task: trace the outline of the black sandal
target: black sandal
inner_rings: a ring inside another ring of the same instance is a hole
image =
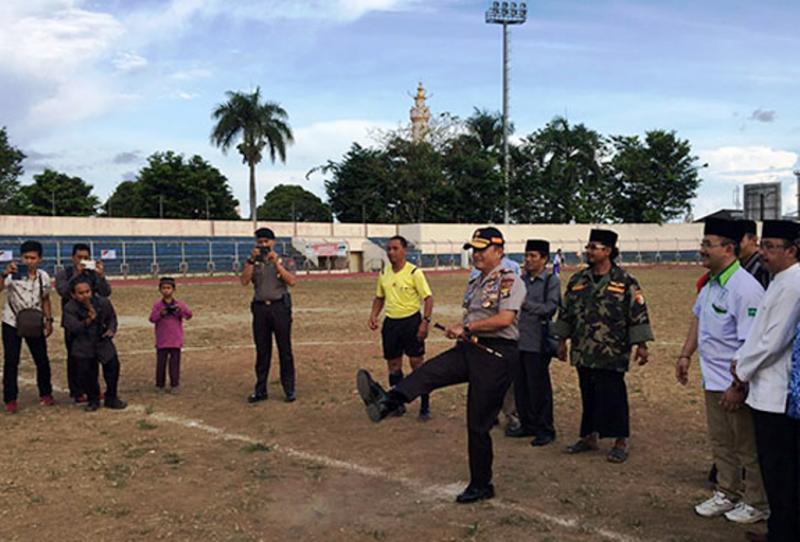
[[[591,444],[588,440],[582,439],[573,444],[566,447],[565,452],[569,454],[574,454],[592,451],[596,451],[598,448],[597,444]]]
[[[626,448],[615,446],[612,447],[607,456],[607,460],[612,463],[622,463],[626,461],[629,455]]]

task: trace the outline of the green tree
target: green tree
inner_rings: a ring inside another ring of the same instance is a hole
[[[92,193],[93,187],[79,177],[74,177],[49,169],[48,169],[33,177],[34,183],[20,188],[20,197],[21,213],[29,215],[86,216],[94,215],[99,204],[99,199]]]
[[[212,219],[230,220],[239,218],[236,208],[239,203],[233,196],[226,177],[218,170],[197,154],[186,160],[183,155],[171,151],[155,153],[149,157],[147,165],[140,170],[135,181],[126,181],[120,184],[107,202],[106,212],[110,211],[111,216],[143,217],[156,218],[161,216],[165,218]]]
[[[637,136],[615,136],[611,138],[615,153],[611,162],[616,195],[613,199],[613,210],[616,220],[624,222],[647,223],[661,223],[684,215],[689,209],[690,201],[695,197],[701,181],[696,157],[692,155],[691,146],[688,141],[677,138],[675,133],[662,130],[654,130],[646,133],[644,142]]]
[[[18,199],[19,195],[20,185],[18,179],[23,173],[23,168],[22,163],[25,158],[25,154],[18,149],[9,144],[6,128],[2,127],[0,130],[0,214],[14,214],[20,212],[19,203]]]
[[[389,207],[392,211],[392,222],[443,222],[451,220],[451,202],[452,192],[443,173],[442,155],[426,142],[413,142],[399,137],[390,142],[386,151],[389,168]]]
[[[263,203],[258,207],[257,212],[259,220],[311,222],[329,222],[333,220],[330,208],[316,195],[297,185],[278,185],[267,194]]]
[[[235,142],[241,141],[236,147],[249,169],[250,210],[254,228],[256,227],[257,207],[255,167],[263,159],[262,151],[267,147],[271,162],[275,163],[276,157],[285,163],[287,145],[293,142],[293,135],[288,123],[288,114],[278,103],[268,101],[262,103],[259,86],[253,93],[227,91],[228,101],[219,105],[212,111],[212,117],[216,122],[211,135],[211,141],[226,153]]]
[[[512,215],[516,222],[588,223],[605,222],[613,217],[613,185],[609,168],[609,146],[600,134],[580,124],[573,126],[564,118],[557,117],[543,128],[526,137],[515,153],[515,172],[512,197],[514,204]]]
[[[338,221],[356,223],[365,220],[371,222],[391,222],[395,215],[395,200],[389,198],[390,186],[390,178],[389,159],[385,150],[365,148],[354,142],[350,149],[339,162],[330,161],[325,165],[314,169],[310,172],[319,171],[331,177],[324,182],[331,210]]]
[[[503,221],[503,200],[504,196],[502,172],[498,163],[499,153],[487,150],[478,139],[468,134],[452,139],[443,154],[444,171],[451,194],[448,200],[450,211],[450,222],[496,223]]]

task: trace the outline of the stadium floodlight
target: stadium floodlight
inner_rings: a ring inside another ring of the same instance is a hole
[[[510,201],[509,176],[510,158],[508,144],[509,127],[508,102],[509,89],[508,32],[508,25],[521,25],[527,21],[527,5],[523,2],[503,2],[493,1],[491,5],[486,11],[485,18],[487,24],[501,24],[503,29],[503,112],[503,168],[505,193],[504,204],[504,223],[508,224],[510,219]]]

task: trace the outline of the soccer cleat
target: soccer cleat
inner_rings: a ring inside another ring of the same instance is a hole
[[[719,491],[715,491],[714,495],[705,501],[695,506],[695,510],[697,514],[703,517],[714,517],[722,515],[732,510],[736,507],[736,504],[727,498],[725,494]]]
[[[738,503],[734,508],[724,514],[726,518],[730,521],[741,524],[751,524],[767,520],[769,517],[769,511],[763,511],[744,503]]]
[[[44,395],[40,397],[40,404],[43,406],[51,406],[55,405],[55,401],[53,397],[54,396],[47,394],[49,395]]]

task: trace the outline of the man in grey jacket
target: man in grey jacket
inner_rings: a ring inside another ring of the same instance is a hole
[[[550,444],[556,437],[553,418],[553,399],[549,365],[554,352],[547,346],[547,326],[560,304],[560,276],[547,272],[547,265],[549,258],[549,241],[535,239],[526,241],[525,270],[523,277],[527,292],[525,301],[522,306],[519,323],[520,334],[519,345],[520,357],[509,364],[513,381],[517,411],[521,422],[519,427],[506,429],[506,437],[533,437],[530,445],[538,447]]]
[[[96,411],[100,405],[100,392],[98,382],[98,363],[103,365],[107,386],[104,403],[105,407],[113,409],[124,409],[128,405],[117,397],[119,373],[119,360],[112,340],[117,330],[117,318],[112,304],[107,298],[94,295],[90,280],[85,277],[78,277],[71,282],[72,299],[65,305],[62,320],[64,328],[72,337],[69,353],[75,361],[78,371],[79,381],[88,398],[86,411]]]

